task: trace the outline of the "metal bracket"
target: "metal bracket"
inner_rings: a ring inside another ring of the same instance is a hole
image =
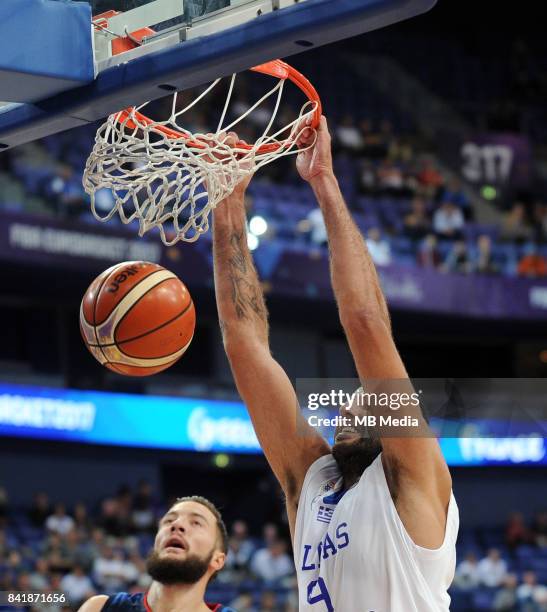
[[[115,34],[121,37],[127,36],[127,32],[134,32],[140,29],[147,27],[178,17],[184,13],[184,0],[155,0],[155,1],[119,14],[108,19],[108,29]]]
[[[285,8],[306,0],[272,0],[272,6],[273,10],[277,10]]]

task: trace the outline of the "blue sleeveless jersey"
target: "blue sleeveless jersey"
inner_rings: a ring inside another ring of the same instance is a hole
[[[151,612],[151,611],[146,602],[145,593],[130,594],[121,592],[109,597],[103,606],[102,611],[100,612]],[[220,604],[206,604],[212,612],[236,612],[231,608],[229,608]]]

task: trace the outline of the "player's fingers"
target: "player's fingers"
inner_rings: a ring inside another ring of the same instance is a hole
[[[297,145],[300,147],[304,147],[310,145],[313,141],[314,136],[314,132],[310,127],[306,127],[300,134],[297,139]]]
[[[231,131],[226,134],[225,135],[224,140],[221,142],[226,145],[231,147],[235,146],[238,141],[238,136],[236,132]]]

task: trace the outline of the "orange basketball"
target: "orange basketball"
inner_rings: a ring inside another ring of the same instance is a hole
[[[181,357],[190,345],[195,330],[195,311],[192,299],[186,287],[173,273],[154,263],[136,261],[118,264],[106,270],[93,281],[82,299],[80,310],[80,329],[87,347],[95,358],[103,365],[115,372],[130,376],[148,376],[167,369]]]

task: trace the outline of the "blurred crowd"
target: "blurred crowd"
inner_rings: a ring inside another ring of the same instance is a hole
[[[333,131],[339,166],[347,168],[342,173],[342,186],[357,221],[364,230],[370,252],[377,264],[403,263],[460,274],[502,274],[536,278],[547,276],[547,203],[542,201],[517,201],[507,210],[500,213],[498,223],[478,224],[469,193],[457,176],[445,176],[434,156],[416,153],[410,140],[397,136],[389,122],[382,121],[375,132],[372,122],[365,120],[358,124],[348,115]],[[313,209],[306,218],[311,242],[320,245],[326,244],[326,234],[320,212]],[[355,178],[353,186],[347,177],[352,165]]]
[[[371,255],[379,266],[393,264],[436,269],[445,273],[516,276],[538,278],[547,277],[547,203],[542,201],[516,201],[507,211],[500,213],[498,223],[478,224],[468,191],[458,178],[443,172],[434,156],[415,149],[412,139],[396,134],[391,123],[385,120],[374,123],[367,118],[357,123],[348,115],[332,126],[336,170],[342,189],[358,225],[366,238]],[[91,146],[92,129],[86,128],[69,137],[62,134],[3,153],[0,157],[0,209],[50,215],[60,218],[94,222],[81,182],[84,163]],[[265,221],[267,229],[256,244],[275,241],[285,246],[307,245],[312,249],[326,246],[326,233],[322,216],[308,190],[297,177],[292,157],[276,161],[259,172],[250,189],[249,216],[259,216]],[[189,128],[195,131],[206,131],[212,119],[202,112],[189,115]],[[259,113],[242,134],[250,140],[256,137],[267,116]],[[97,207],[106,211],[114,204],[109,190],[102,190],[97,196]],[[234,103],[236,114],[243,113],[249,105],[237,97]],[[259,199],[261,206],[254,207],[253,199]]]
[[[475,534],[463,533],[460,550],[465,546],[469,549],[457,566],[452,591],[455,610],[479,609],[500,612],[545,612],[547,608],[547,512],[539,512],[531,523],[527,523],[521,513],[515,512],[509,518],[504,530],[484,534],[482,539],[490,543],[498,543],[485,552],[478,547]]]
[[[29,508],[11,509],[6,491],[0,488],[0,591],[20,591],[65,594],[67,602],[38,604],[31,608],[39,612],[67,612],[78,609],[82,602],[94,594],[111,594],[122,591],[134,593],[145,591],[152,581],[146,571],[145,560],[152,548],[158,520],[166,508],[156,500],[149,482],[143,481],[133,490],[124,485],[113,495],[104,499],[94,509],[81,502],[68,509],[61,501],[52,502],[46,492],[37,492]],[[225,568],[210,586],[208,599],[232,605],[239,612],[291,612],[297,610],[296,581],[293,562],[288,543],[281,532],[281,527],[271,523],[263,525],[262,533],[251,536],[245,520],[236,520],[230,527],[229,551]]]

